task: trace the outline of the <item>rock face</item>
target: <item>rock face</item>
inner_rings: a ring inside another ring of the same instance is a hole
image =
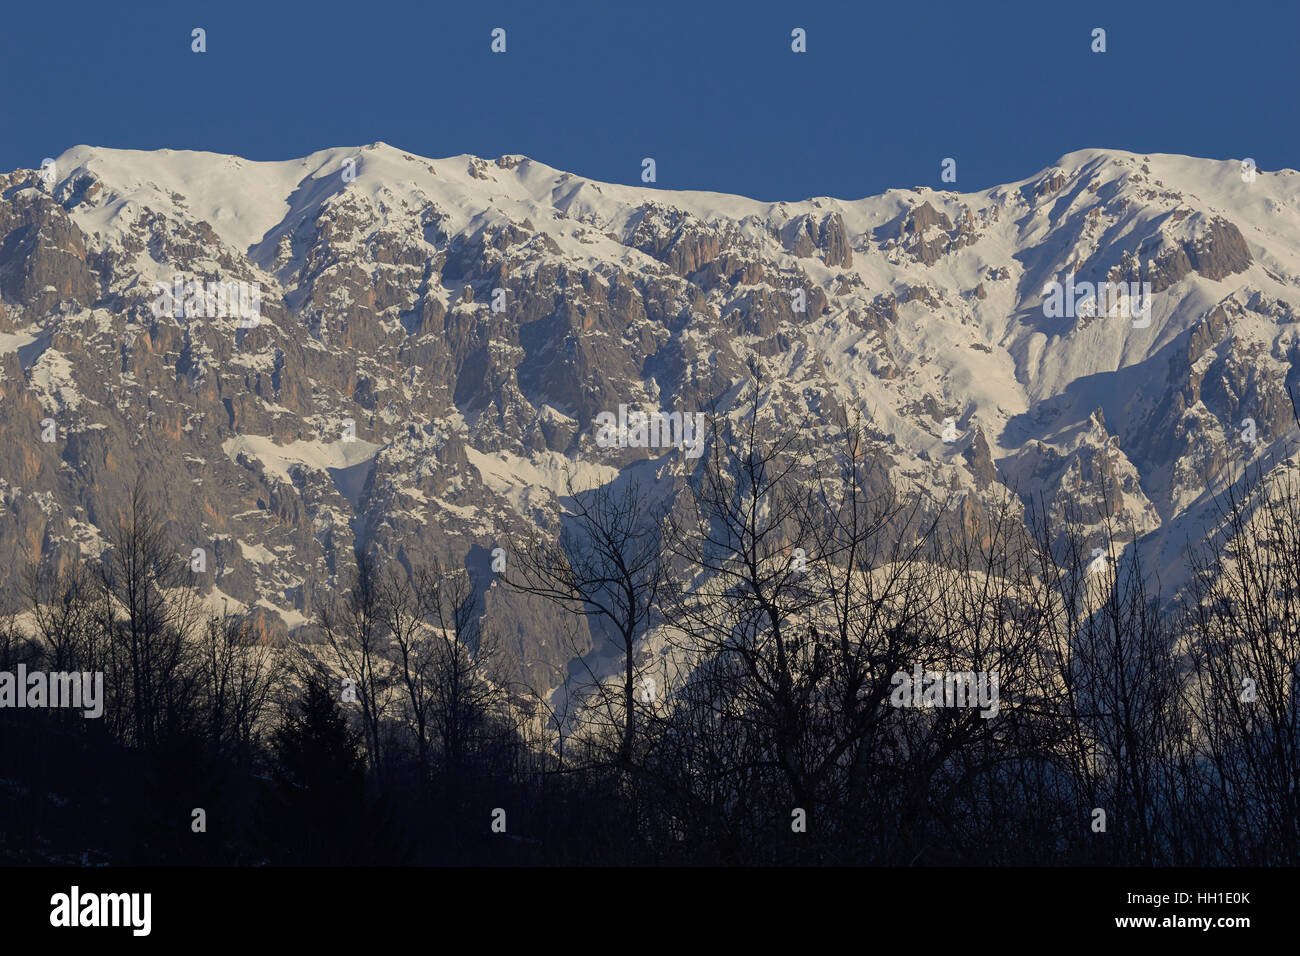
[[[206,554],[200,583],[216,610],[249,615],[260,641],[285,642],[348,580],[359,551],[411,568],[436,557],[490,576],[492,550],[533,531],[555,535],[570,474],[579,489],[609,483],[634,466],[673,481],[700,464],[674,448],[598,447],[595,418],[620,407],[730,415],[738,382],[760,368],[772,406],[792,421],[857,407],[871,417],[869,456],[883,480],[957,492],[956,521],[968,522],[992,497],[1009,493],[1123,516],[1137,535],[1185,539],[1214,472],[1259,457],[1294,428],[1285,386],[1300,380],[1300,176],[1288,170],[1238,184],[1229,163],[1085,150],[1022,182],[968,195],[907,189],[864,200],[779,203],[597,183],[518,157],[426,160],[380,144],[270,164],[211,154],[74,149],[58,159],[53,183],[23,169],[0,177],[0,578],[11,596],[24,569],[39,560],[66,566],[95,556],[140,478],[177,544]],[[487,613],[520,677],[543,686],[591,641],[570,619],[485,583]],[[1042,287],[1066,277],[1151,283],[1152,321],[1047,317]],[[257,292],[255,317],[234,308]],[[1256,443],[1241,441],[1244,419],[1253,421]],[[208,293],[216,282],[245,294]]]

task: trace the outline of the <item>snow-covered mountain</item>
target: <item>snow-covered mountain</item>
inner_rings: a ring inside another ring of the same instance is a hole
[[[1296,432],[1286,388],[1300,385],[1300,172],[1254,172],[1240,162],[1083,149],[1022,181],[971,194],[910,188],[864,199],[779,202],[595,182],[522,157],[425,159],[379,143],[268,163],[209,153],[71,148],[47,168],[0,175],[0,567],[8,594],[31,561],[73,562],[96,549],[141,471],[176,540],[204,550],[213,606],[252,613],[271,638],[301,625],[346,580],[359,546],[414,567],[433,555],[486,571],[496,543],[529,527],[553,528],[568,476],[590,488],[635,468],[693,467],[680,451],[601,446],[597,417],[626,407],[726,415],[750,364],[763,368],[771,401],[802,414],[857,408],[872,420],[877,459],[896,483],[955,490],[973,507],[1001,492],[1106,510],[1155,544],[1165,585],[1177,584],[1180,547],[1204,533],[1218,475],[1278,452]],[[541,682],[565,659],[552,611],[490,588],[486,603],[521,676]],[[255,290],[256,317],[183,293],[160,306],[179,278]],[[1070,288],[1109,281],[1149,290],[1148,310],[1113,313]],[[1044,291],[1052,282],[1066,287],[1064,315]]]

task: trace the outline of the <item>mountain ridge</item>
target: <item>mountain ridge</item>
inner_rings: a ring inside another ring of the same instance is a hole
[[[271,639],[308,622],[319,605],[312,593],[344,582],[356,548],[379,550],[408,567],[434,555],[487,572],[489,553],[507,536],[557,527],[568,466],[588,488],[635,467],[677,481],[685,464],[662,449],[597,448],[594,419],[622,405],[725,415],[750,365],[762,368],[768,397],[790,416],[826,420],[832,409],[864,409],[879,435],[872,449],[893,484],[959,491],[970,507],[1008,493],[1106,509],[1154,544],[1173,587],[1177,540],[1204,534],[1213,474],[1276,454],[1295,432],[1287,392],[1300,366],[1300,172],[1259,172],[1248,182],[1242,163],[1084,148],[1024,179],[967,194],[915,186],[865,198],[765,202],[727,194],[598,183],[520,156],[423,158],[380,143],[267,164],[214,153],[73,148],[56,157],[50,183],[34,170],[0,176],[0,432],[13,452],[0,462],[0,553],[11,572],[35,558],[70,563],[95,552],[132,471],[149,473],[178,539],[209,550],[209,596],[262,616]],[[242,329],[233,317],[155,315],[154,287],[176,277],[256,282],[264,303],[256,326]],[[1137,281],[1152,287],[1149,325],[1098,315],[1047,316],[1043,286],[1073,276],[1081,282]],[[488,609],[513,636],[512,653],[542,662],[529,676],[567,664],[535,631],[559,624],[538,607],[511,606],[494,586]],[[1239,440],[1247,417],[1258,433],[1254,445]],[[51,418],[59,440],[36,440]]]

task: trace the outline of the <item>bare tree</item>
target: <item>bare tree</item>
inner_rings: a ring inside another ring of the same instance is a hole
[[[426,608],[430,625],[428,685],[431,723],[438,737],[444,770],[451,780],[456,780],[468,761],[475,735],[498,710],[499,691],[491,669],[494,657],[492,643],[483,633],[474,583],[467,570],[447,568],[437,560],[416,573],[415,584]]]
[[[1218,500],[1221,534],[1192,550],[1193,583],[1185,603],[1185,620],[1192,677],[1188,691],[1198,750],[1214,771],[1205,793],[1211,823],[1236,858],[1231,862],[1295,865],[1300,862],[1300,672],[1300,481],[1286,464],[1267,472],[1258,464],[1249,468],[1240,483],[1230,483]]]
[[[1050,610],[1042,629],[1062,691],[1058,706],[1066,734],[1059,755],[1069,782],[1067,830],[1086,835],[1077,845],[1084,860],[1146,865],[1167,862],[1177,840],[1177,819],[1170,811],[1181,786],[1172,775],[1187,747],[1187,725],[1182,709],[1182,679],[1174,650],[1175,634],[1161,608],[1160,593],[1143,561],[1141,543],[1131,526],[1121,535],[1103,488],[1098,487],[1102,510],[1088,521],[1077,506],[1065,509],[1062,527],[1050,527],[1043,508],[1035,517],[1040,581],[1051,582],[1057,600],[1043,603]],[[1098,810],[1105,812],[1106,830],[1093,829]]]
[[[655,622],[655,611],[663,578],[659,511],[648,491],[633,481],[620,488],[605,486],[588,491],[575,491],[570,480],[567,510],[558,539],[549,543],[535,535],[513,546],[511,567],[502,577],[508,587],[544,598],[590,621],[599,633],[603,627],[622,655],[622,680],[617,697],[608,696],[604,681],[594,674],[593,689],[608,720],[621,724],[616,760],[625,766],[630,762],[634,748],[638,707],[636,691],[636,643]]]
[[[684,637],[684,651],[701,659],[721,655],[745,678],[734,683],[735,698],[732,703],[771,749],[752,758],[763,767],[781,775],[794,806],[809,807],[811,795],[806,736],[802,735],[817,686],[825,675],[827,662],[809,636],[809,611],[820,601],[806,569],[792,552],[796,542],[813,540],[806,523],[815,508],[806,485],[797,480],[803,453],[791,429],[772,428],[777,437],[766,443],[759,434],[775,423],[763,420],[761,409],[761,385],[756,377],[749,392],[750,412],[737,423],[729,418],[712,429],[707,463],[692,482],[682,506],[669,519],[664,545],[672,558],[674,575],[665,614],[676,632]]]
[[[437,559],[408,576],[393,569],[382,583],[380,597],[380,616],[396,647],[398,675],[422,773],[429,774],[436,753],[448,778],[456,779],[467,764],[475,733],[493,709],[499,693],[489,676],[492,649],[482,636],[476,591],[467,570],[448,568]]]
[[[100,562],[100,581],[103,595],[102,624],[110,635],[109,665],[126,695],[130,740],[142,746],[153,746],[164,732],[185,726],[190,716],[195,676],[191,663],[191,642],[203,613],[201,597],[194,588],[185,563],[167,540],[162,522],[150,504],[143,477],[133,485],[126,513],[115,518],[108,532],[109,545]]]
[[[387,654],[393,638],[384,618],[380,574],[374,559],[365,553],[358,553],[356,571],[351,585],[341,598],[327,603],[318,614],[319,627],[333,658],[330,662],[317,662],[318,669],[332,682],[336,671],[354,688],[360,708],[367,752],[372,770],[381,778],[384,765],[382,727],[390,702],[390,692],[397,678],[397,667]]]
[[[242,618],[212,616],[207,622],[199,642],[197,664],[201,677],[202,696],[209,737],[219,749],[246,763],[251,758],[279,675],[275,655],[271,649],[254,642],[248,622]]]
[[[103,668],[103,652],[94,585],[83,564],[75,564],[68,567],[33,566],[25,579],[24,592],[34,629],[53,670],[98,670]]]

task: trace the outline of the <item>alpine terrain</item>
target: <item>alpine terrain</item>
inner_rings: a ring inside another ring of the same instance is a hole
[[[29,567],[71,567],[98,554],[141,480],[212,610],[248,617],[261,641],[279,646],[306,634],[326,600],[348,587],[360,553],[411,570],[436,560],[476,572],[483,609],[514,677],[542,689],[559,687],[576,651],[556,635],[574,625],[559,608],[493,581],[494,553],[531,534],[554,539],[573,492],[630,481],[671,494],[707,463],[711,428],[744,412],[756,381],[768,416],[788,425],[861,419],[874,472],[900,492],[923,491],[968,524],[1002,500],[1082,517],[1085,534],[1106,515],[1127,542],[1139,539],[1168,599],[1189,579],[1183,548],[1215,531],[1214,497],[1250,463],[1285,470],[1297,426],[1288,392],[1300,385],[1300,172],[1250,170],[1240,162],[1092,149],[1071,153],[1024,180],[973,193],[897,188],[875,198],[778,201],[595,182],[520,156],[426,159],[378,142],[275,163],[197,152],[72,148],[43,168],[0,175],[0,586],[15,610]],[[638,411],[682,416],[679,433],[626,441]],[[1122,309],[1090,288],[1122,282]]]

